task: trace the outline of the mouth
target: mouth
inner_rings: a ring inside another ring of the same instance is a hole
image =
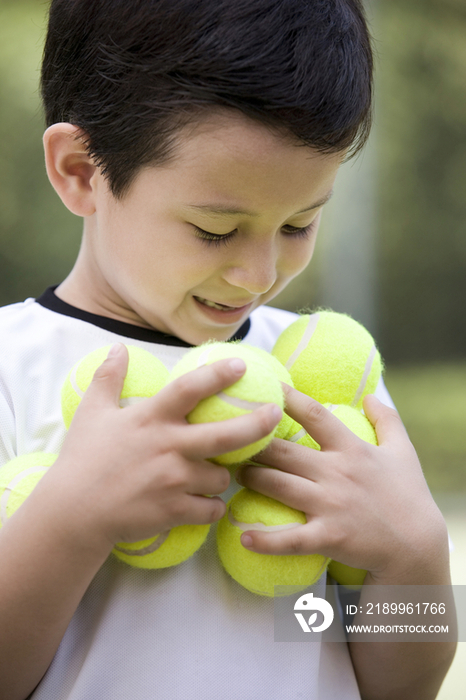
[[[211,308],[226,312],[237,312],[242,311],[251,306],[252,302],[247,303],[249,304],[237,305],[229,305],[223,304],[195,296],[195,300],[199,303],[210,308]]]
[[[193,296],[194,302],[205,318],[209,319],[209,323],[222,326],[229,326],[240,323],[244,320],[253,308],[253,301],[246,304],[231,304],[229,305],[203,298],[204,297]]]

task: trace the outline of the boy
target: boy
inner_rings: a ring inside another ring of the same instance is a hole
[[[233,3],[220,0],[52,0],[41,83],[48,125],[44,140],[48,176],[67,208],[84,219],[83,241],[76,264],[66,280],[39,298],[1,310],[1,462],[41,449],[60,456],[0,534],[0,626],[1,700],[109,699],[312,698],[434,698],[453,656],[452,645],[349,644],[274,644],[273,601],[246,592],[222,571],[214,547],[214,527],[204,548],[181,566],[155,571],[132,570],[108,555],[117,541],[137,541],[184,523],[215,523],[225,514],[225,502],[239,487],[226,470],[206,460],[245,445],[269,433],[282,414],[273,406],[260,407],[250,416],[207,426],[188,426],[184,418],[199,400],[232,384],[245,371],[241,363],[226,361],[196,370],[145,401],[121,411],[117,402],[128,363],[124,342],[148,349],[171,368],[190,346],[209,340],[239,339],[267,350],[296,315],[263,306],[311,261],[321,214],[341,161],[364,144],[370,121],[372,56],[359,0],[237,0]],[[371,396],[364,407],[378,431],[379,449],[361,442],[315,401],[289,389],[286,409],[323,445],[321,454],[277,439],[256,461],[278,469],[244,466],[237,481],[307,513],[310,522],[301,528],[272,535],[252,531],[242,536],[243,545],[261,553],[319,553],[368,570],[366,584],[449,583],[446,525],[427,490],[418,461],[395,412]],[[91,350],[112,342],[111,354],[97,372],[66,436],[60,413],[60,388],[70,367]],[[382,385],[378,395],[390,402]]]

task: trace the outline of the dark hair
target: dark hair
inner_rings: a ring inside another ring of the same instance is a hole
[[[326,154],[348,150],[353,155],[363,146],[369,134],[371,119],[373,57],[361,0],[130,0],[52,0],[42,68],[42,92],[47,124],[68,121],[85,131],[88,151],[107,178],[114,195],[121,198],[139,169],[144,165],[162,163],[170,157],[178,130],[201,116],[214,106],[234,109]]]

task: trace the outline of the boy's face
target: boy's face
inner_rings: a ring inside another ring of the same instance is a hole
[[[180,137],[174,159],[162,166],[146,168],[140,172],[121,201],[114,198],[100,172],[96,172],[91,181],[94,192],[95,214],[86,218],[84,243],[78,265],[86,284],[83,301],[88,310],[175,335],[192,344],[199,344],[210,339],[225,340],[231,337],[255,308],[273,299],[311,261],[323,205],[329,198],[343,154],[323,155],[280,138],[262,125],[235,114],[217,114]]]

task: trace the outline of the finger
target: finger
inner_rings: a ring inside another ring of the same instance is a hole
[[[247,462],[253,466],[256,465],[270,467],[289,473],[316,480],[326,467],[322,463],[323,461],[321,452],[306,446],[300,445],[287,440],[277,439],[273,439],[267,447]]]
[[[226,505],[220,497],[216,496],[212,497],[194,494],[189,496],[186,505],[183,505],[183,509],[182,524],[208,524],[216,522],[224,516],[226,509]]]
[[[129,359],[128,351],[125,345],[121,343],[116,343],[110,350],[106,359],[98,368],[94,374],[93,378],[87,389],[81,402],[87,404],[91,402],[95,405],[103,406],[112,403],[115,407],[119,407],[120,397],[127,372]]]
[[[168,532],[173,528],[185,525],[207,525],[218,521],[225,515],[226,505],[222,499],[216,496],[193,495],[185,494],[177,498],[176,503],[171,503],[163,516],[163,525],[160,521],[160,508],[154,513],[153,507],[147,514],[146,510],[139,511],[145,523],[140,526],[144,529],[136,534],[117,535],[116,541],[124,541],[128,542],[149,538],[160,532]],[[150,519],[151,514],[157,518],[157,522],[151,524]],[[138,527],[133,522],[133,527]]]
[[[204,365],[175,379],[164,387],[155,398],[158,409],[168,418],[177,419],[184,418],[203,399],[216,394],[235,383],[244,375],[246,368],[244,361],[238,358],[228,358],[208,365]]]
[[[246,464],[238,469],[235,475],[236,479],[242,486],[274,499],[290,507],[300,511],[307,512],[314,499],[318,497],[319,489],[314,481],[294,474],[286,473],[278,469],[272,469],[265,467],[252,466]]]
[[[267,404],[249,413],[223,421],[192,425],[180,435],[180,448],[184,455],[194,459],[210,459],[226,453],[240,449],[259,441],[271,433],[282,417],[282,410],[276,404]]]
[[[226,467],[207,461],[201,461],[196,464],[194,471],[192,462],[188,462],[188,473],[190,476],[188,485],[186,492],[192,495],[209,495],[220,494],[226,491],[230,484],[231,479],[231,475],[229,471]]]
[[[345,425],[320,403],[291,387],[282,383],[285,395],[286,412],[303,427],[310,436],[320,445],[322,450],[344,450],[354,441],[355,436]]]
[[[376,430],[377,438],[379,446],[389,442],[392,444],[402,444],[409,440],[406,430],[400,417],[396,410],[383,404],[375,395],[369,395],[364,398],[363,403],[365,414]]]
[[[321,554],[325,549],[325,533],[319,521],[310,521],[306,524],[299,525],[295,528],[276,532],[268,532],[249,530],[244,533],[241,537],[241,544],[248,550],[263,554],[284,555],[302,555]],[[324,568],[327,562],[322,560],[322,568]]]

